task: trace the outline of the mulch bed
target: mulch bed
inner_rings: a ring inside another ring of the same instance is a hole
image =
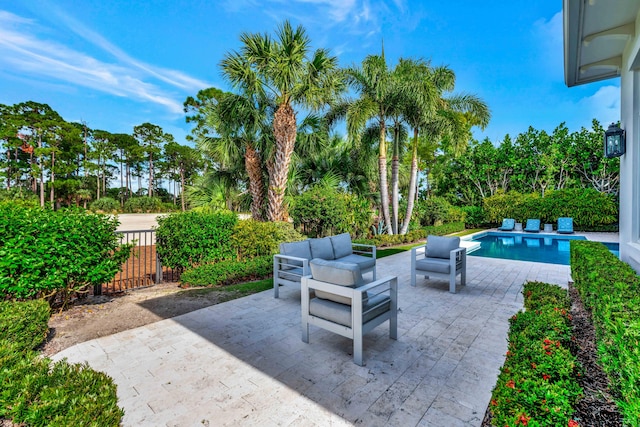
[[[582,374],[578,379],[578,383],[582,387],[584,394],[583,398],[577,403],[576,410],[573,418],[579,422],[581,427],[623,427],[623,418],[616,406],[609,390],[609,384],[607,376],[597,362],[597,347],[595,337],[595,331],[590,313],[584,306],[576,289],[570,285],[569,292],[572,303],[571,313],[572,317],[573,336],[571,346],[571,351],[577,358],[583,369]],[[487,408],[481,427],[492,427],[490,408]]]

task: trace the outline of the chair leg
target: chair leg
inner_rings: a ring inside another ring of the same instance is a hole
[[[373,271],[373,281],[376,281],[376,267],[374,264]]]
[[[455,269],[450,275],[449,286],[450,284],[449,289],[450,293],[456,293],[456,278]]]
[[[397,311],[390,319],[390,330],[389,337],[392,339],[397,340]]]
[[[414,287],[416,286],[416,268],[415,257],[412,252],[411,261],[411,270],[410,285]]]
[[[355,334],[353,341],[353,353],[354,363],[360,366],[363,366],[363,339],[362,334]]]
[[[309,324],[307,323],[303,323],[302,326],[302,341],[306,343],[309,343]]]

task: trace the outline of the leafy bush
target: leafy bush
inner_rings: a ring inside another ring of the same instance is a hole
[[[571,353],[568,347],[571,338],[570,307],[567,291],[556,286],[542,283],[527,283],[523,289],[526,311],[517,313],[510,319],[509,346],[505,361],[492,394],[490,409],[493,415],[492,424],[498,426],[515,426],[519,425],[542,426],[563,426],[572,425],[573,407],[583,392],[575,379],[579,368],[576,358]]]
[[[90,426],[118,426],[124,413],[117,405],[116,387],[107,375],[92,370],[86,365],[71,365],[63,360],[52,365],[49,359],[40,357],[37,353],[31,350],[42,342],[47,329],[46,325],[49,315],[49,307],[43,300],[22,302],[0,302],[0,382],[2,389],[0,396],[0,419],[8,419],[16,425],[53,426],[85,425]]]
[[[427,235],[445,235],[457,232],[463,231],[465,227],[463,222],[458,222],[456,223],[450,223],[438,226],[430,226],[415,230],[410,231],[404,235],[389,235],[387,234],[377,235],[367,239],[354,239],[354,243],[358,243],[374,245],[378,247],[383,247],[416,242],[425,239]]]
[[[238,259],[253,258],[259,256],[272,255],[279,252],[279,243],[303,240],[306,238],[296,231],[290,223],[282,222],[260,222],[249,219],[240,221],[235,227],[231,236],[231,244],[237,254]]]
[[[354,195],[348,194],[335,189],[319,185],[294,198],[290,213],[293,219],[295,227],[300,228],[303,234],[313,237],[320,237],[348,232],[356,236],[362,236],[367,234],[372,221],[372,212],[367,201]]]
[[[572,217],[574,221],[574,228],[585,231],[594,230],[610,230],[617,222],[618,208],[614,199],[610,196],[590,188],[586,189],[566,189],[546,192],[544,199],[537,193],[523,194],[513,191],[506,193],[498,193],[493,196],[484,199],[484,207],[487,221],[493,224],[500,224],[503,218],[514,218],[518,221],[524,222],[527,218],[539,218],[544,223],[555,223],[559,217]]]
[[[443,197],[430,197],[430,198],[417,202],[414,208],[413,217],[418,221],[421,226],[426,226],[441,225],[444,223],[465,221],[465,213],[462,209],[453,206]]]
[[[465,224],[466,228],[476,228],[481,226],[486,223],[485,214],[484,209],[480,206],[465,206],[460,208],[465,212]]]
[[[116,213],[120,210],[120,206],[119,202],[112,198],[107,197],[103,197],[91,203],[89,207],[92,212],[109,213]]]
[[[235,255],[230,240],[234,228],[238,221],[237,215],[230,212],[205,213],[197,212],[183,212],[158,218],[158,227],[156,231],[156,247],[157,253],[163,265],[176,269],[181,269],[207,262],[231,258]]]
[[[118,237],[114,234],[118,221],[105,215],[89,213],[79,209],[55,211],[37,208],[28,208],[12,205],[0,205],[0,298],[28,298],[45,297],[52,303],[59,296],[65,304],[74,292],[83,292],[90,286],[96,286],[110,282],[130,255],[130,245],[120,245]]]
[[[184,272],[180,278],[182,284],[194,286],[214,286],[225,285],[241,281],[247,281],[265,277],[273,272],[273,256],[260,256],[255,258],[242,261],[227,260],[218,262],[213,264],[206,264],[195,267]]]
[[[13,188],[9,189],[0,189],[0,203],[9,203],[16,204],[27,207],[34,207],[39,206],[39,202],[38,198],[35,194],[30,191],[24,190],[21,188]]]
[[[133,197],[127,200],[124,204],[123,208],[123,212],[130,213],[151,213],[160,212],[164,211],[163,204],[160,198],[156,197],[140,196],[142,197]]]
[[[591,311],[595,328],[599,360],[603,369],[608,376],[613,390],[617,398],[616,402],[624,417],[627,425],[640,426],[640,279],[629,265],[621,261],[601,243],[585,241],[571,241],[571,270],[575,285],[584,303]]]
[[[48,331],[48,322],[50,315],[50,308],[46,301],[42,300],[31,300],[22,302],[4,301],[0,303],[0,336],[16,344],[22,350],[32,350],[38,347],[44,340]]]

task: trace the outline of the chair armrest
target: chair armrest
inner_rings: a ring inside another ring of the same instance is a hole
[[[298,265],[292,264],[291,261],[302,262],[303,275],[307,275],[310,274],[309,261],[308,259],[304,258],[284,255],[280,254],[276,254],[274,257],[274,261],[279,265],[289,267],[301,267]],[[294,274],[293,272],[289,274]]]
[[[411,250],[411,255],[412,259],[417,259],[417,255],[426,253],[426,246],[428,245],[424,244],[426,245],[422,245],[414,247]]]
[[[374,245],[356,243],[352,243],[352,249],[353,249],[355,253],[363,255],[370,254],[372,254],[372,258],[375,260],[376,259],[376,255],[377,247]],[[362,250],[366,248],[370,249],[370,251],[364,250]],[[361,248],[363,249],[358,249]]]
[[[397,277],[392,276],[388,276],[370,283],[354,288],[334,284],[320,281],[314,279],[309,275],[305,275],[302,279],[303,288],[314,289],[342,296],[349,298],[353,298],[354,294],[358,293],[362,294],[368,291],[390,283],[389,288],[397,288]]]

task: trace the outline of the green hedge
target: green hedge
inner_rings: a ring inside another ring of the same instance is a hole
[[[354,239],[354,243],[370,244],[379,247],[383,247],[416,242],[425,239],[427,235],[446,235],[462,231],[466,228],[464,222],[456,222],[435,226],[429,226],[419,229],[410,231],[404,235],[386,235],[388,234],[377,235],[367,239]]]
[[[565,189],[546,192],[544,198],[537,193],[523,194],[513,191],[506,193],[500,193],[484,199],[484,209],[487,221],[493,224],[500,224],[504,218],[514,218],[519,222],[523,222],[530,218],[539,218],[542,222],[556,224],[558,217],[572,217],[574,221],[574,229],[588,231],[615,231],[618,219],[618,206],[613,196],[598,192],[594,189]]]
[[[571,241],[571,270],[575,285],[584,303],[591,311],[596,331],[598,354],[601,366],[608,376],[620,409],[627,425],[640,426],[640,279],[633,269],[614,255],[601,243],[584,241]]]
[[[118,221],[105,215],[89,213],[79,209],[53,211],[46,209],[0,204],[0,298],[24,298],[47,297],[51,302],[60,296],[65,303],[72,293],[85,291],[88,287],[110,282],[130,255],[129,245],[120,245],[118,237],[114,234]]]
[[[52,364],[50,360],[42,357],[32,349],[42,343],[49,314],[49,305],[41,301],[30,301],[26,302],[4,302],[0,304],[0,419],[7,419],[16,425],[41,426],[119,426],[124,413],[117,405],[116,385],[107,375],[93,370],[86,365],[70,365],[64,360]]]
[[[490,405],[492,416],[492,425],[514,427],[519,425],[540,426],[565,426],[577,425],[572,418],[574,406],[583,392],[575,379],[579,368],[577,360],[570,352],[569,345],[572,333],[569,313],[570,305],[567,291],[553,285],[535,282],[525,284],[524,291],[526,311],[517,313],[510,319],[509,346],[505,361],[492,394]]]
[[[237,214],[228,212],[205,213],[204,212],[190,212],[178,213],[158,218],[158,227],[156,231],[156,247],[157,253],[163,265],[176,269],[182,269],[203,263],[232,258],[234,254],[230,239],[232,233],[238,221]]]
[[[300,229],[302,233],[311,237],[320,237],[339,234],[346,231],[355,236],[364,236],[368,234],[372,219],[372,211],[368,201],[348,193],[318,185],[302,194],[295,197],[290,211],[295,227]]]
[[[284,222],[260,222],[250,219],[239,221],[236,225],[231,236],[231,244],[233,249],[236,253],[238,259],[248,259],[260,256],[271,255],[279,253],[279,243],[303,240],[306,238],[296,231],[290,223]]]
[[[228,260],[222,261],[212,264],[205,264],[187,270],[181,275],[180,280],[182,284],[193,286],[220,286],[243,281],[253,280],[266,277],[273,272],[273,258],[270,254],[269,256],[262,256],[243,261]]]
[[[120,203],[116,200],[112,198],[108,197],[103,197],[97,200],[96,200],[89,205],[89,209],[94,212],[107,213],[117,213],[120,209]]]
[[[412,219],[418,222],[421,227],[427,226],[442,225],[443,223],[460,222],[465,221],[466,214],[464,210],[458,207],[452,205],[443,197],[431,197],[426,199],[418,201],[415,205],[412,215]]]

